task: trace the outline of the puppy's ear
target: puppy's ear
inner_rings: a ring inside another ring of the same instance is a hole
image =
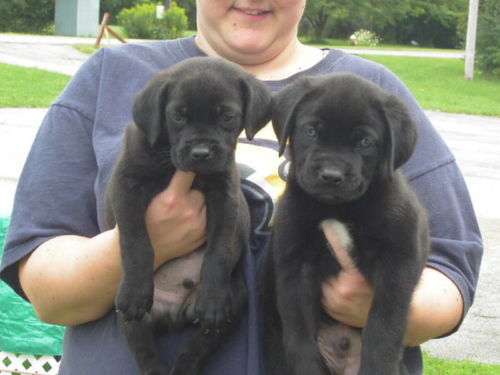
[[[249,140],[252,140],[257,132],[265,126],[271,120],[272,98],[270,92],[264,84],[252,76],[251,75],[247,75],[240,80],[240,86],[242,91],[244,104],[243,123],[246,135]]]
[[[157,142],[164,127],[165,115],[165,108],[167,97],[168,78],[166,73],[159,73],[151,80],[147,84],[136,96],[133,105],[133,118],[135,123],[138,127],[146,136],[150,145],[153,146]]]
[[[388,95],[382,106],[382,111],[384,120],[385,132],[384,140],[385,142],[383,170],[387,177],[391,178],[394,171],[403,165],[411,156],[415,148],[417,140],[417,126],[407,107],[399,98],[394,95]]]
[[[273,104],[272,122],[273,128],[279,143],[279,155],[281,156],[284,152],[289,137],[293,129],[296,114],[299,108],[300,104],[306,97],[308,93],[309,81],[304,78],[298,80],[282,90],[274,97]]]

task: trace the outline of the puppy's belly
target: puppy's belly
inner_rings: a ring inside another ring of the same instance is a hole
[[[357,375],[360,367],[361,355],[361,334],[360,330],[342,324],[330,319],[321,322],[317,337],[319,349],[325,363],[333,374],[342,375]]]
[[[183,257],[174,259],[164,264],[155,272],[154,279],[155,290],[154,291],[154,302],[150,313],[149,318],[156,322],[160,320],[166,321],[167,325],[174,325],[178,328],[188,320],[195,302],[197,290],[200,280],[201,269],[204,257],[205,248],[201,248]]]

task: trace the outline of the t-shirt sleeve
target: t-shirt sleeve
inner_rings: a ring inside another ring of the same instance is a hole
[[[20,287],[18,277],[18,262],[42,243],[53,237],[70,234],[75,235],[92,236],[98,233],[94,187],[96,175],[96,162],[92,144],[92,120],[85,109],[73,108],[67,104],[72,100],[66,101],[59,98],[48,111],[38,132],[26,161],[18,183],[0,271],[1,278],[19,294],[25,297]],[[69,85],[62,97],[76,98],[79,91],[83,95],[91,95],[90,74],[95,68],[96,58],[92,58]]]
[[[412,185],[428,212],[432,239],[432,246],[427,265],[440,271],[453,281],[462,295],[464,303],[464,317],[473,302],[478,280],[481,261],[483,253],[483,244],[477,220],[468,190],[462,174],[454,156],[449,149],[413,96],[402,82],[387,71],[384,73],[392,76],[389,86],[390,90],[406,102],[418,124],[419,137],[415,151],[413,155],[403,168]]]

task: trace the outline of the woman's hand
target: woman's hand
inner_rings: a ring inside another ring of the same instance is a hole
[[[33,305],[38,315],[43,321],[54,324],[73,326],[81,324],[100,318],[111,309],[122,277],[122,266],[119,242],[119,231],[116,227],[90,238],[73,235],[64,235],[53,238],[42,244],[20,262],[19,269],[20,282],[26,295]],[[169,260],[188,253],[203,244],[206,238],[206,210],[203,196],[199,191],[191,190],[194,174],[185,172],[176,172],[167,189],[157,195],[150,204],[146,213],[146,225],[156,252],[155,261],[156,267]]]
[[[454,330],[463,318],[464,306],[462,295],[454,282],[443,273],[430,267],[425,267],[418,284],[414,292],[410,308],[408,324],[405,340],[406,346],[417,346],[431,339],[445,335]],[[344,324],[356,327],[364,327],[367,321],[373,298],[373,288],[355,266],[346,248],[346,240],[341,240],[342,236],[327,221],[322,223],[322,229],[342,268],[338,276],[330,278],[322,284],[324,310],[333,318]]]
[[[206,209],[204,195],[199,191],[191,189],[196,174],[190,172],[176,171],[168,187],[153,199],[146,212],[145,219],[148,232],[155,251],[155,268],[171,259],[185,255],[199,247],[206,241]]]

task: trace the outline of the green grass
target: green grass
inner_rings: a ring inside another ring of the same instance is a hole
[[[453,361],[435,358],[430,356],[428,353],[424,352],[424,371],[425,375],[496,375],[500,374],[500,365],[488,365],[470,361]]]
[[[74,44],[76,45],[72,45],[72,47],[81,52],[86,54],[90,55],[97,51],[93,44]],[[104,38],[101,42],[100,47],[107,47],[107,42]]]
[[[483,115],[500,116],[500,79],[483,76],[477,72],[473,81],[465,81],[464,76],[464,61],[459,59],[425,58],[394,56],[364,55],[364,57],[378,62],[386,66],[393,71],[405,82],[421,104],[423,108],[450,112]],[[24,68],[0,63],[0,107],[46,107],[54,100],[69,80],[68,76],[36,69]],[[91,53],[96,51],[91,45],[79,45],[79,49]]]
[[[65,75],[32,68],[27,68],[0,63],[0,107],[24,107],[28,108],[33,107],[48,107],[53,100],[59,95],[69,81],[70,76]]]
[[[439,110],[447,112],[464,113],[482,115],[500,116],[500,79],[496,79],[476,73],[473,81],[464,80],[464,61],[460,59],[451,59],[392,56],[364,55],[364,57],[383,64],[397,74],[406,84],[415,96],[423,108]]]

